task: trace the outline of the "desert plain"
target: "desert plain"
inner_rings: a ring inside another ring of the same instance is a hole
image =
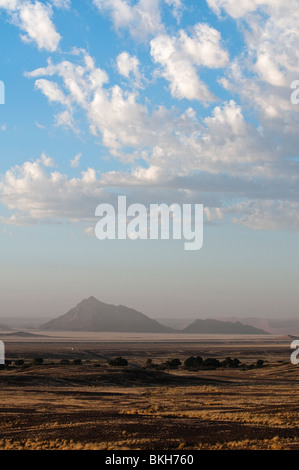
[[[4,342],[7,365],[0,373],[0,450],[221,450],[299,450],[298,410],[299,365],[291,364],[291,339],[287,337],[238,335],[199,335],[39,332],[3,333],[0,338]],[[212,359],[209,366],[186,367],[186,358],[197,357]],[[237,365],[214,366],[213,360],[223,363],[229,357]],[[112,360],[119,357],[125,359],[125,364],[115,365]]]

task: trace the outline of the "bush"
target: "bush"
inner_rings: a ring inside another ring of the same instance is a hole
[[[80,359],[74,359],[73,362],[74,365],[82,365],[82,360]]]
[[[199,356],[197,357],[191,356],[184,361],[184,368],[188,370],[197,370],[201,368],[202,368],[203,363],[203,359]]]
[[[262,367],[264,365],[264,361],[260,359],[260,360],[257,361],[256,366],[258,367]]]
[[[157,364],[153,363],[152,359],[148,358],[146,361],[145,366],[145,368],[153,368],[157,367]]]
[[[170,359],[165,362],[165,364],[166,368],[171,369],[176,369],[181,365],[181,361],[179,359],[175,358],[174,359]]]
[[[125,359],[121,357],[117,357],[113,359],[109,361],[108,360],[109,365],[114,366],[126,366],[128,365],[128,361]]]
[[[39,366],[43,364],[44,360],[43,362],[43,358],[37,357],[38,358],[34,358],[33,363],[35,366]]]
[[[20,360],[17,360],[14,362],[16,366],[23,366],[24,364],[24,360],[18,359]]]
[[[229,357],[228,357],[222,362],[222,366],[224,367],[235,368],[239,366],[241,362],[237,359],[232,359]]]
[[[204,368],[211,369],[215,369],[219,367],[220,367],[220,361],[214,358],[208,358],[204,360],[203,364]]]

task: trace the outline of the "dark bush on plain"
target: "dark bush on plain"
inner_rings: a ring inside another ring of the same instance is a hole
[[[128,365],[128,361],[125,359],[121,357],[117,357],[113,359],[112,358],[109,362],[109,365],[114,366],[126,366]]]
[[[181,361],[179,359],[175,358],[174,359],[170,359],[165,362],[165,364],[166,368],[171,369],[176,369],[181,365]]]
[[[20,360],[16,360],[15,363],[16,366],[23,366],[24,364],[24,360],[18,359]]]
[[[39,366],[43,364],[44,360],[43,362],[43,358],[37,357],[38,358],[34,358],[33,363],[35,366]]]
[[[74,365],[81,365],[82,364],[82,360],[80,359],[74,359],[73,362]]]
[[[184,368],[188,370],[197,370],[201,368],[202,368],[203,362],[203,361],[202,357],[198,356],[198,357],[191,356],[184,361]]]

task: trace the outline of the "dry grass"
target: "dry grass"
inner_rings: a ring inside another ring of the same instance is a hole
[[[98,450],[137,449],[154,450],[166,449],[253,450],[259,449],[272,450],[299,449],[299,425],[298,368],[287,362],[281,363],[273,361],[264,368],[248,370],[218,370],[191,372],[183,370],[173,371],[169,374],[142,370],[145,354],[133,349],[129,360],[133,363],[132,369],[110,368],[103,362],[99,368],[92,363],[81,366],[45,366],[26,369],[0,371],[0,450]],[[238,353],[254,359],[254,351],[247,346],[238,346]],[[166,349],[157,351],[156,361],[163,361],[174,353]],[[212,354],[214,346],[210,344],[207,354]],[[270,360],[270,353],[264,350]],[[122,355],[124,351],[118,351],[118,355]]]

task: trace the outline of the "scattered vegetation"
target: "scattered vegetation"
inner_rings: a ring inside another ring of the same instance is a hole
[[[44,361],[43,358],[37,357],[38,358],[34,358],[33,363],[33,365],[38,366],[42,365]]]
[[[176,370],[181,369],[191,371],[210,370],[214,370],[222,368],[228,368],[232,369],[236,368],[247,369],[251,369],[264,367],[266,362],[265,360],[259,359],[254,363],[248,364],[243,363],[237,358],[233,358],[227,357],[223,360],[209,357],[205,358],[198,356],[191,356],[182,361],[180,358],[169,358],[163,362],[155,362],[150,358],[147,359],[144,367],[145,369],[166,370]],[[41,357],[36,357],[29,361],[25,361],[24,359],[6,360],[4,365],[1,366],[0,370],[16,368],[20,368],[25,369],[33,366],[66,365],[74,365],[91,364],[97,367],[102,366],[97,362],[76,358],[72,360],[64,359],[50,362],[45,360]],[[128,360],[120,356],[107,361],[110,366],[119,367],[124,367],[128,366]]]
[[[128,365],[128,361],[124,358],[120,357],[117,357],[108,361],[109,365],[119,367],[127,366]]]
[[[244,348],[235,348],[221,356],[223,351],[207,348],[201,352],[187,348],[160,349],[156,351],[143,350],[137,355],[135,350],[117,353],[114,348],[96,355],[93,348],[89,357],[83,349],[80,360],[80,350],[70,353],[60,350],[47,356],[43,349],[21,357],[19,350],[6,361],[5,370],[0,372],[0,396],[2,404],[0,434],[0,450],[85,450],[152,449],[156,448],[193,450],[232,449],[299,449],[299,430],[298,401],[293,387],[298,383],[297,369],[288,362],[281,362],[275,351],[271,354],[262,348],[257,352]]]
[[[200,356],[191,356],[184,360],[183,365],[181,360],[177,358],[169,359],[164,362],[160,363],[154,363],[152,359],[148,358],[145,364],[145,368],[149,368],[159,370],[171,370],[178,369],[181,365],[183,369],[190,371],[209,370],[214,370],[220,368],[238,368],[242,366],[243,370],[244,369],[259,367],[263,367],[265,363],[262,359],[259,360],[254,364],[247,365],[242,363],[239,359],[235,358],[233,359],[229,357],[226,358],[222,361],[216,358],[211,358],[209,357],[204,359]]]

